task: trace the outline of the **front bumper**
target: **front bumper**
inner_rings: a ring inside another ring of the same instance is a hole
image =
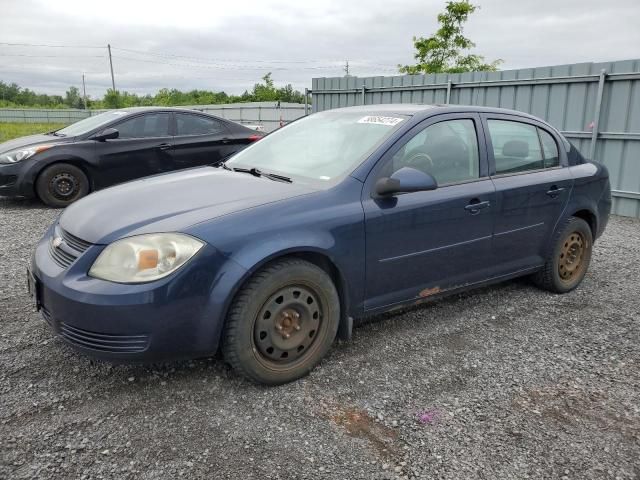
[[[24,176],[24,167],[20,162],[15,164],[0,164],[0,196],[14,197],[19,196],[30,196],[27,191],[27,187],[25,187]],[[34,191],[31,188],[31,193]]]
[[[87,271],[105,246],[92,245],[67,268],[61,267],[50,253],[50,242],[53,226],[36,247],[31,266],[31,271],[36,280],[37,297],[42,315],[60,337],[77,350],[92,357],[118,363],[163,361],[181,358],[193,358],[214,354],[217,348],[233,278],[242,278],[246,271],[208,245],[178,271],[166,278],[145,284],[119,284],[88,277]]]

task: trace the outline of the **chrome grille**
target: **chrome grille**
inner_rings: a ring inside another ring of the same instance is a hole
[[[59,232],[61,237],[68,246],[81,253],[87,250],[92,244],[81,239],[73,235],[61,228],[59,228]]]
[[[92,244],[77,237],[67,232],[58,225],[56,225],[53,235],[49,243],[49,253],[56,264],[65,269],[69,267],[77,258],[89,248]]]
[[[63,250],[59,247],[55,247],[51,241],[49,247],[49,251],[51,256],[56,263],[61,267],[66,269],[76,260],[77,256],[75,256],[70,253]]]

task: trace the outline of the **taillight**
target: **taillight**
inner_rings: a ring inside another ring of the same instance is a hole
[[[264,138],[260,135],[255,135],[255,134],[248,137],[249,142],[254,142],[260,140],[262,138]]]

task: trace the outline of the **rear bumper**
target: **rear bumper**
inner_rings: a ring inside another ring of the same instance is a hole
[[[30,267],[36,280],[41,313],[46,321],[61,338],[75,349],[91,357],[116,363],[140,363],[206,356],[216,352],[222,327],[228,294],[227,282],[233,276],[243,276],[246,271],[233,262],[229,261],[212,247],[207,245],[192,259],[173,275],[155,282],[133,285],[118,284],[89,277],[85,274],[104,246],[93,245],[67,269],[62,268],[53,260],[49,251],[51,228],[37,247]]]

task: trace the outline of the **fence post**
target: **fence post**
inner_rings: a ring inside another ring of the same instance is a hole
[[[307,88],[305,88],[305,93],[304,111],[304,115],[307,116],[308,114],[308,107],[309,93],[309,89]]]
[[[449,79],[447,83],[446,98],[446,103],[447,105],[451,103],[450,102],[452,83],[450,79]]]
[[[596,151],[597,139],[599,131],[599,122],[604,88],[604,84],[606,80],[606,70],[602,69],[600,73],[595,108],[593,124],[591,141],[589,159],[594,160],[595,153]]]
[[[361,91],[362,99],[362,105],[366,105],[366,85],[363,84],[362,87]]]

